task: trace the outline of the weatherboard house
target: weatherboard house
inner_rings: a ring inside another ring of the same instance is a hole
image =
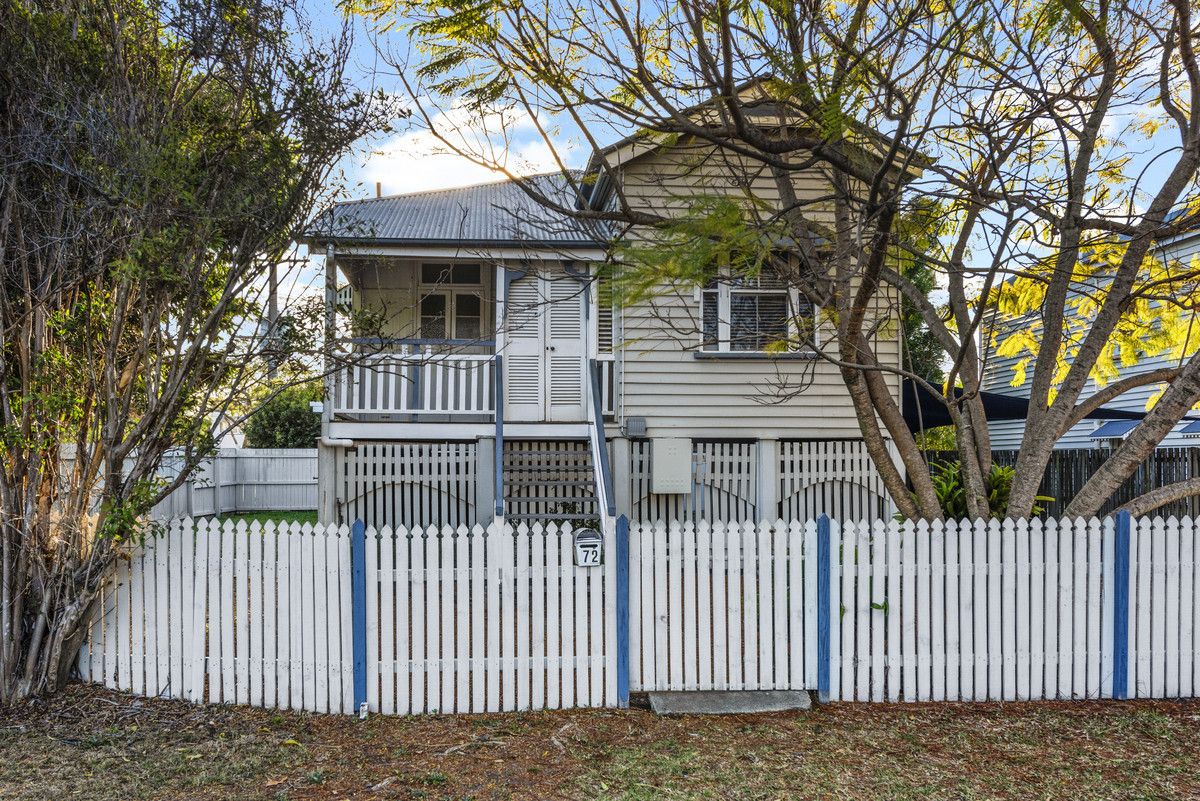
[[[613,305],[599,286],[598,266],[611,258],[614,233],[538,204],[513,180],[340,203],[312,223],[306,244],[326,257],[326,297],[330,308],[368,314],[378,324],[373,337],[346,337],[346,364],[327,379],[319,453],[319,513],[323,521],[365,520],[368,525],[470,525],[495,519],[589,521],[622,513],[634,519],[808,519],[823,512],[851,519],[875,519],[891,515],[891,503],[866,453],[849,396],[836,367],[802,350],[777,352],[766,343],[812,309],[795,291],[770,279],[667,291],[641,304]],[[684,139],[664,149],[632,138],[595,154],[579,192],[560,174],[528,178],[563,207],[604,206],[618,186],[629,201],[659,210],[684,207],[698,194],[753,192],[756,201],[779,204],[777,188],[770,174],[750,175],[736,187],[714,166],[713,145]],[[828,195],[828,179],[815,168],[795,176],[796,192],[809,199]],[[763,403],[764,393],[783,380],[807,387],[786,403]],[[900,365],[899,326],[891,326],[877,348]]]
[[[1102,450],[1111,448],[1129,435],[1144,417],[1151,399],[1163,386],[1153,383],[1129,389],[1068,430],[1055,444],[1056,449],[1094,448]],[[1029,325],[1026,319],[1000,319],[993,323],[995,336],[990,336],[982,377],[983,391],[1027,401],[1030,393],[1030,381],[1013,386],[1016,364],[1020,356],[1004,356],[997,353],[997,346],[1011,331]],[[1200,257],[1200,228],[1195,228],[1161,243],[1155,253],[1162,262],[1190,265]],[[994,419],[989,415],[989,433],[993,450],[1018,450],[1024,437],[1025,423],[1022,414],[1008,419]],[[1200,416],[1193,412],[1171,430],[1159,445],[1164,448],[1200,446]],[[1180,366],[1180,359],[1164,355],[1145,355],[1132,365],[1116,362],[1117,380],[1150,373],[1164,368]],[[1088,398],[1101,388],[1094,378],[1089,378],[1081,399]],[[1183,358],[1189,358],[1193,353],[1185,353]]]

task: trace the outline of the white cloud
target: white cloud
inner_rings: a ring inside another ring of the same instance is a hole
[[[456,187],[502,179],[502,174],[455,153],[428,130],[416,127],[387,140],[368,154],[359,171],[363,184],[362,194],[370,196],[379,182],[385,195]],[[432,116],[434,128],[446,135],[454,135],[456,145],[519,174],[530,174],[555,170],[558,166],[552,149],[540,134],[532,118],[522,113],[489,114],[483,119],[476,118],[459,105]],[[569,166],[580,166],[583,160],[582,149],[572,143],[555,141],[554,148]]]

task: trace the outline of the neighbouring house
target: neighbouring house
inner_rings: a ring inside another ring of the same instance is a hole
[[[350,364],[329,378],[323,409],[320,471],[321,519],[407,526],[538,520],[588,521],[614,513],[637,519],[807,519],[823,512],[851,519],[890,518],[893,508],[866,452],[847,392],[836,368],[806,351],[767,352],[768,335],[816,312],[797,293],[766,276],[756,282],[671,290],[641,304],[614,306],[596,280],[597,266],[612,258],[613,233],[540,206],[512,181],[340,203],[313,224],[306,244],[327,257],[327,302],[375,314],[382,335],[346,341]],[[561,174],[532,179],[567,208],[586,203],[601,208],[614,190],[654,208],[683,207],[691,195],[741,191],[713,171],[712,146],[683,140],[667,148],[631,138],[598,153],[589,170],[603,162],[611,167],[585,181],[587,196],[575,196]],[[768,175],[748,175],[744,184],[763,202],[778,203],[777,189]],[[880,352],[900,365],[900,326],[880,326]],[[829,183],[817,170],[796,177],[797,191],[818,198]],[[782,382],[805,388],[784,403],[770,404],[763,399]]]
[[[1132,419],[1107,418],[1100,413],[1073,426],[1055,445],[1056,449],[1112,448],[1127,436],[1140,421],[1152,396],[1162,389],[1161,385],[1148,385],[1132,389],[1106,404],[1102,410],[1127,413]],[[1017,356],[1001,356],[996,353],[996,344],[1015,326],[1026,325],[1025,321],[1004,320],[993,324],[996,337],[989,337],[983,376],[983,390],[1017,398],[1028,399],[1030,391],[1028,382],[1013,387]],[[1187,264],[1200,257],[1200,228],[1164,242],[1157,255],[1163,262]],[[993,450],[1005,451],[1018,449],[1022,442],[1025,424],[1023,420],[994,420],[988,424]],[[1200,446],[1200,421],[1186,419],[1175,427],[1161,443],[1160,447]],[[1116,365],[1120,377],[1139,375],[1165,367],[1178,366],[1180,360],[1164,355],[1144,356],[1133,366]],[[1081,400],[1095,393],[1099,386],[1093,377],[1085,387]]]

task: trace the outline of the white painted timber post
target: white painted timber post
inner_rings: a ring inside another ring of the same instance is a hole
[[[495,517],[495,471],[497,467],[495,463],[495,437],[479,437],[477,440],[475,474],[475,519],[473,523],[486,527]]]
[[[211,475],[213,487],[213,514],[219,517],[224,511],[223,504],[221,455],[223,450],[218,447],[212,459],[212,464]]]
[[[630,473],[631,463],[631,443],[627,437],[619,436],[611,439],[612,455],[611,470],[612,468],[615,507],[617,515],[632,516],[631,481]]]
[[[758,441],[757,456],[758,460],[756,498],[757,518],[762,521],[773,521],[779,518],[779,496],[778,468],[779,462],[778,441],[773,439],[763,439]]]
[[[336,522],[337,515],[336,498],[336,451],[322,440],[330,435],[330,427],[333,417],[333,407],[336,383],[334,357],[337,321],[337,263],[334,245],[330,242],[326,247],[324,269],[324,315],[323,348],[324,363],[323,398],[321,417],[321,437],[318,441],[318,523],[331,524]]]
[[[337,522],[336,486],[337,482],[336,470],[337,464],[336,448],[318,441],[317,448],[318,496],[318,524],[325,525]]]

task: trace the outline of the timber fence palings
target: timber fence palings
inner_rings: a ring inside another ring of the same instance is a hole
[[[622,706],[631,691],[814,689],[832,701],[940,701],[1190,697],[1200,685],[1200,579],[1193,518],[1132,518],[1123,514],[1109,519],[912,522],[628,523],[620,519],[605,533],[605,559],[600,567],[576,567],[571,526],[372,528],[183,519],[118,561],[95,607],[77,667],[83,679],[143,695],[347,714],[361,709],[391,714]]]
[[[186,481],[160,502],[151,513],[158,520],[247,512],[316,510],[317,504],[317,449],[273,449],[221,448],[213,457],[200,462]],[[179,475],[179,456],[167,453],[160,472],[164,479],[173,479]]]
[[[78,665],[82,678],[143,695],[345,714],[355,713],[365,700],[369,711],[401,714],[620,705],[615,645],[617,638],[615,548],[599,568],[575,567],[571,526],[436,527],[374,531],[358,524],[325,526],[181,519],[119,561],[99,600]]]

